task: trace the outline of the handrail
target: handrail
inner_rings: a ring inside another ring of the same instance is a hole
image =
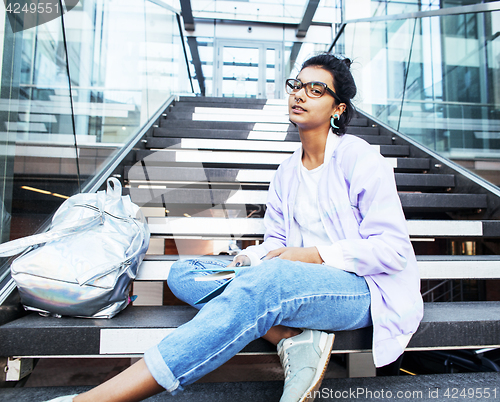
[[[431,104],[441,105],[458,106],[469,106],[492,107],[500,107],[500,104],[488,103],[463,102],[453,101],[440,101],[432,100],[410,99],[405,99],[405,103]],[[385,98],[391,102],[399,102],[401,99],[389,98]]]
[[[178,15],[182,14],[181,13],[181,10],[175,8],[167,4],[160,0],[147,0],[150,2],[161,7],[170,11]]]
[[[195,93],[191,73],[189,66],[189,64],[186,47],[185,45],[184,36],[182,30],[182,26],[179,14],[176,14],[176,18],[179,30],[184,56],[188,75],[191,87],[192,93]]]
[[[398,131],[375,117],[359,109],[357,112],[363,114],[379,126],[398,136],[418,149],[423,151],[431,157],[462,175],[487,191],[500,198],[500,188],[491,183],[451,160],[442,156],[438,153],[427,147],[426,147],[410,137]]]
[[[406,64],[405,75],[403,85],[403,91],[401,99],[401,104],[398,122],[397,129],[398,132],[400,128],[400,127],[403,109],[406,92],[407,86],[407,81],[409,73],[409,68],[410,66],[412,53],[417,24],[417,19],[415,19],[414,24],[412,37],[410,46],[409,51],[408,61]]]
[[[126,144],[122,147],[120,149],[108,163],[106,167],[88,183],[85,186],[81,191],[85,193],[91,193],[95,192],[104,184],[108,177],[112,174],[123,158],[125,156],[130,152],[143,137],[152,126],[161,116],[161,115],[165,110],[175,99],[175,95],[171,95],[157,110],[154,115],[150,118]]]
[[[500,10],[500,1],[495,1],[495,2],[453,7],[434,10],[413,12],[408,13],[369,17],[344,21],[340,26],[340,28],[337,34],[329,48],[328,52],[331,52],[336,43],[340,37],[346,25],[361,22],[373,22],[397,20],[404,19],[421,18],[439,16],[457,15],[488,12]]]
[[[347,24],[342,22],[337,33],[334,39],[327,52],[330,53],[338,40],[342,34]]]
[[[182,46],[186,65],[188,75],[192,92],[195,93],[191,72],[189,66],[189,62],[183,34],[181,20],[180,22],[181,11],[167,4],[160,0],[146,0],[172,12],[176,15],[176,17]]]
[[[155,113],[137,132],[113,157],[108,163],[106,167],[102,169],[100,173],[93,177],[91,181],[84,186],[81,192],[88,193],[96,192],[113,172],[122,160],[134,147],[143,137],[152,126],[161,116],[164,111],[175,99],[175,95],[171,95],[157,110]],[[10,294],[15,288],[15,284],[10,275],[10,271],[8,268],[4,273],[0,273],[0,305],[2,305]],[[44,223],[37,231],[37,233],[42,233],[50,228],[51,218],[48,218]],[[11,257],[8,261],[12,261],[15,257]]]

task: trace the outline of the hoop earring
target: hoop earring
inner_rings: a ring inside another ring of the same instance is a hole
[[[337,126],[336,126],[334,121],[335,119],[339,119],[340,115],[339,117],[338,113],[335,113],[333,117],[331,117],[331,124],[332,128],[337,129],[341,128]]]

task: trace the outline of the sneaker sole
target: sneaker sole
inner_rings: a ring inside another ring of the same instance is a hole
[[[330,358],[335,336],[334,334],[328,334],[326,343],[319,362],[317,368],[316,376],[312,379],[312,385],[307,389],[298,402],[313,402],[315,398],[314,393],[319,390],[327,368]]]

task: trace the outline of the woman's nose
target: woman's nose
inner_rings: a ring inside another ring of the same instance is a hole
[[[298,101],[299,99],[303,101],[303,100],[306,95],[305,91],[305,87],[302,87],[300,90],[295,93],[295,100]]]

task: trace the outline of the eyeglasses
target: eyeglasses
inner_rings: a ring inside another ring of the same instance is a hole
[[[322,96],[327,92],[339,102],[342,102],[338,95],[324,83],[320,82],[313,82],[303,83],[298,79],[286,79],[286,90],[288,94],[294,94],[300,91],[300,89],[304,88],[307,96],[314,98],[318,98]]]

